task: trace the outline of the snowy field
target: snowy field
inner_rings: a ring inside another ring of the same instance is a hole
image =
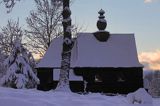
[[[6,88],[0,87],[0,106],[160,106],[160,98],[154,99],[153,100],[153,105],[137,105],[139,104],[133,105],[127,103],[126,97],[122,96],[109,96],[103,95],[96,93],[91,93],[86,95],[82,95],[73,93],[69,93],[57,92],[52,91],[44,92],[32,89],[33,90],[19,90],[10,88]]]

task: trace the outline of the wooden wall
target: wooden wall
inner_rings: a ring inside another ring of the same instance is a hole
[[[86,91],[89,92],[96,92],[113,93],[119,93],[124,94],[135,91],[136,90],[141,87],[143,87],[143,72],[142,68],[75,68],[74,71],[75,74],[83,77],[84,80],[87,81],[87,86]],[[46,91],[48,90],[55,89],[57,85],[58,82],[57,81],[53,81],[53,69],[51,68],[40,68],[42,69],[37,69],[38,77],[40,79],[40,83],[37,88],[37,89]],[[70,81],[70,87],[72,92],[84,92],[84,82],[82,81]]]
[[[38,91],[39,90],[47,91],[52,89],[53,87],[53,69],[51,68],[38,68],[37,71],[37,75],[40,81],[40,83],[37,87]]]
[[[82,75],[87,82],[88,82],[87,87],[87,91],[92,92],[97,92],[114,93],[121,93],[123,94],[135,91],[136,90],[141,87],[143,87],[143,72],[142,68],[82,68],[76,68],[75,70],[75,74],[80,75]],[[98,74],[98,78],[99,76],[100,81],[96,81],[95,78]]]

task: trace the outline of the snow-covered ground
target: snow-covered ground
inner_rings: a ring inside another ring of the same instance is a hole
[[[82,95],[74,93],[70,93],[58,92],[50,91],[46,92],[40,91],[34,89],[30,90],[21,90],[9,88],[6,88],[0,87],[0,106],[133,106],[135,105],[132,105],[128,104],[126,97],[120,95],[118,96],[108,96],[97,93],[91,93],[84,95]],[[153,99],[153,106],[160,106],[160,98],[155,98],[157,99]],[[135,106],[151,106],[152,105],[140,105],[136,104]]]

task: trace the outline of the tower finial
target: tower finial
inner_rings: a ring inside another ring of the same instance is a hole
[[[105,15],[104,17],[105,12],[102,8],[98,13],[100,14],[99,19],[97,22],[97,26],[99,30],[105,30],[105,29],[107,26],[107,21],[105,19]]]
[[[106,32],[105,30],[107,26],[107,21],[105,20],[105,16],[104,15],[105,11],[102,9],[97,13],[101,14],[99,16],[99,20],[97,22],[97,28],[100,30],[98,31],[92,34],[94,34],[94,35],[97,39],[98,40],[102,42],[104,42],[108,40],[110,36],[110,34],[107,30]]]
[[[105,12],[102,8],[98,13],[100,14],[99,18],[105,18],[105,16],[102,16],[106,13]]]

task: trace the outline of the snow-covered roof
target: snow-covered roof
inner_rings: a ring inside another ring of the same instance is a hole
[[[77,38],[75,41],[74,48],[73,46],[71,57],[71,66],[72,68],[77,67],[115,67],[113,68],[122,67],[144,67],[139,63],[138,59],[135,41],[134,34],[111,34],[109,39],[105,42],[101,42],[96,39],[92,33],[79,33]],[[53,40],[51,44],[46,53],[37,66],[37,68],[60,68],[61,64],[61,58],[62,46],[63,38],[61,37]]]

